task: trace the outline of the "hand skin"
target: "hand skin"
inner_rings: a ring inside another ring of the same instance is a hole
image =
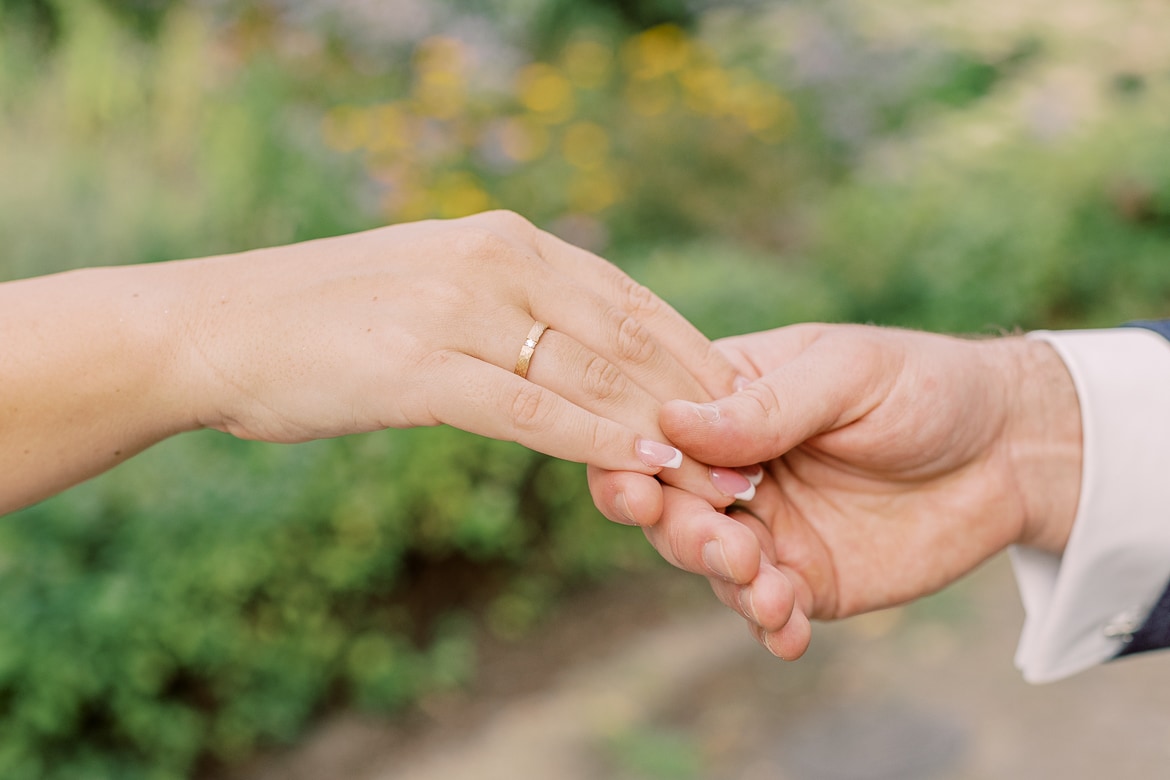
[[[289,443],[395,427],[448,424],[490,437],[513,440],[550,455],[646,475],[658,474],[676,452],[665,444],[648,453],[644,445],[665,441],[656,424],[661,401],[679,397],[703,400],[730,392],[736,370],[710,342],[666,304],[606,261],[541,231],[513,213],[492,212],[457,220],[414,223],[242,254],[137,266],[91,269],[0,284],[0,511],[13,511],[111,467],[166,437],[198,428],[214,428],[247,439]],[[686,459],[662,477],[722,507],[734,500],[714,485],[707,467]],[[512,372],[534,319],[548,323],[524,381]]]
[[[904,603],[944,587],[1013,543],[1061,553],[1068,540],[1080,490],[1081,438],[1079,401],[1063,362],[1047,344],[1018,337],[977,340],[866,326],[800,325],[716,342],[745,376],[758,378],[738,393],[703,406],[675,400],[664,405],[659,423],[672,442],[696,459],[719,466],[744,467],[759,461],[767,472],[753,500],[724,514],[694,496],[639,475],[591,473],[591,489],[604,514],[614,514],[613,497],[621,493],[660,554],[679,567],[708,576],[719,599],[746,618],[755,636],[778,657],[793,660],[805,652],[811,637],[810,619],[834,619]]]

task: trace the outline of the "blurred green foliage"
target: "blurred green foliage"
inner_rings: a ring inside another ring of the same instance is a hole
[[[703,760],[700,751],[688,735],[659,728],[644,729],[613,736],[606,745],[608,758],[613,765],[612,776],[621,780],[628,778],[640,780],[691,780],[702,777]]]
[[[967,332],[1029,327],[1099,325],[1166,314],[1170,284],[1170,63],[1157,43],[1107,52],[1055,13],[1005,26],[991,4],[936,3],[950,15],[840,0],[749,7],[504,0],[430,5],[429,23],[385,18],[348,20],[307,3],[300,16],[260,1],[205,11],[181,3],[5,2],[0,8],[0,280],[88,265],[160,261],[346,232],[397,219],[454,216],[490,206],[511,208],[616,260],[715,337],[802,320],[868,321]],[[203,432],[167,442],[103,477],[0,521],[0,777],[174,779],[296,737],[314,715],[337,705],[393,710],[432,690],[463,684],[474,672],[473,625],[521,638],[573,583],[645,565],[652,559],[638,534],[603,523],[589,503],[582,468],[447,429],[374,434],[292,447],[262,446]],[[1118,10],[1096,26],[1116,33],[1160,24]]]

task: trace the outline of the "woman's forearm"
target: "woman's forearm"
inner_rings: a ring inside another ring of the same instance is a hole
[[[105,470],[170,435],[196,427],[176,379],[177,336],[173,264],[111,268],[95,268],[0,284],[0,453],[0,513],[14,510]]]

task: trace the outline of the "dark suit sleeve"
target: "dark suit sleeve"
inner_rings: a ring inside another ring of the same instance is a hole
[[[1118,657],[1156,650],[1170,648],[1170,586],[1163,593],[1159,601],[1140,627],[1117,654]]]
[[[1118,654],[1118,657],[1159,649],[1170,648],[1170,583],[1141,626]],[[1127,323],[1126,327],[1139,327],[1153,331],[1170,340],[1170,320],[1152,320]]]

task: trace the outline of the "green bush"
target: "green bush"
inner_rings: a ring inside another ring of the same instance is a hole
[[[823,204],[814,238],[806,248],[809,266],[840,299],[842,316],[851,321],[870,321],[955,332],[1047,327],[1110,327],[1126,320],[1166,316],[1170,303],[1170,198],[1170,148],[1165,143],[1165,116],[1170,104],[1170,80],[1162,78],[1138,96],[1114,95],[1096,119],[1059,138],[1039,135],[994,105],[966,120],[996,135],[993,143],[968,146],[953,118],[925,128],[907,147],[915,152],[857,172],[851,185],[837,189]]]
[[[616,528],[603,535],[584,495],[581,467],[549,461],[514,446],[442,429],[381,434],[293,447],[260,447],[210,433],[173,439],[122,469],[6,519],[0,527],[0,605],[7,617],[0,635],[0,693],[6,727],[0,740],[0,771],[6,777],[182,777],[205,752],[223,761],[239,757],[259,742],[287,742],[296,736],[307,718],[330,702],[347,701],[378,710],[399,708],[421,693],[466,682],[473,659],[467,622],[452,618],[475,605],[486,611],[501,634],[524,632],[552,592],[550,580],[568,581],[619,561],[644,559],[634,537]],[[98,754],[109,772],[88,764]]]

